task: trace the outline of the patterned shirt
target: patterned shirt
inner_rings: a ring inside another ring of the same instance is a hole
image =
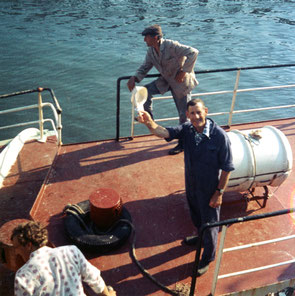
[[[44,246],[31,253],[29,261],[17,271],[15,279],[15,296],[35,296],[39,295],[46,296],[78,296],[85,295],[82,284],[82,281],[88,284],[96,293],[100,293],[104,290],[105,284],[98,269],[89,263],[79,249],[75,246],[64,246],[56,248],[52,248]]]
[[[204,129],[202,133],[198,133],[193,126],[192,124],[191,128],[194,130],[195,136],[196,145],[199,145],[200,143],[205,137],[210,138],[210,133],[211,123],[210,121],[206,119],[206,121]]]

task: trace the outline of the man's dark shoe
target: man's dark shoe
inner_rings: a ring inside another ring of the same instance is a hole
[[[182,145],[180,144],[179,144],[170,150],[169,151],[169,155],[175,155],[180,153],[184,151],[182,150],[184,150]]]
[[[199,240],[199,237],[195,235],[196,236],[189,236],[184,238],[183,242],[187,245],[192,246],[196,246]]]
[[[198,271],[197,270],[197,275],[198,277],[202,275],[207,272],[209,268],[209,263],[211,262],[207,262],[206,260],[206,262],[201,260],[199,264]]]

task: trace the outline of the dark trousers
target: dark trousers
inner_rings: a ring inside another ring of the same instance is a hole
[[[172,90],[170,89],[178,112],[179,118],[179,124],[181,124],[187,121],[186,112],[186,108],[187,102],[191,100],[191,93],[190,93],[186,95],[182,98],[180,99],[176,98]],[[156,85],[155,81],[154,81],[144,86],[146,87],[148,91],[148,95],[146,103],[144,105],[144,110],[148,112],[152,117],[153,119],[152,108],[152,99],[154,95],[160,94],[160,93]]]
[[[209,205],[208,198],[204,198],[201,194],[196,195],[195,193],[193,196],[187,193],[187,200],[189,205],[191,218],[196,228],[200,231],[201,226],[205,223],[216,222],[220,220],[220,207],[216,208],[211,208]],[[215,259],[217,243],[218,237],[219,227],[215,227],[213,228],[208,228],[205,232],[203,238],[203,242],[204,250],[202,256],[202,260],[209,263]]]

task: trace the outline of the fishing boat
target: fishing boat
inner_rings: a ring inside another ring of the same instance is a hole
[[[264,97],[273,97],[269,93],[282,91],[294,97],[294,83],[275,85],[262,85],[245,88],[239,86],[241,74],[248,73],[251,80],[260,70],[269,75],[273,70],[294,71],[295,64],[197,71],[197,75],[213,75],[217,77],[226,73],[234,73],[233,89],[221,89],[193,94],[193,97],[231,96],[230,104],[222,110],[209,109],[209,117],[226,118],[226,124],[222,125],[231,139],[236,170],[232,173],[228,188],[224,194],[220,223],[203,225],[200,235],[209,227],[220,226],[220,232],[216,260],[210,264],[209,271],[200,277],[196,277],[196,270],[201,252],[201,243],[194,247],[182,245],[183,237],[197,233],[191,221],[185,195],[183,154],[171,156],[167,152],[175,143],[168,143],[150,134],[136,135],[138,124],[134,119],[134,106],[130,105],[131,118],[130,135],[120,137],[120,125],[124,119],[120,118],[121,85],[129,76],[118,78],[117,87],[116,136],[112,139],[70,144],[62,144],[62,110],[52,88],[39,88],[0,96],[0,101],[8,99],[14,102],[18,96],[26,96],[31,105],[16,107],[0,111],[0,116],[10,114],[17,120],[17,111],[36,110],[36,119],[28,122],[15,122],[5,126],[2,121],[1,129],[17,128],[21,131],[8,141],[1,141],[0,218],[1,266],[0,295],[13,295],[14,272],[23,264],[13,251],[9,237],[12,228],[22,221],[35,219],[48,227],[50,245],[55,246],[77,243],[90,262],[101,270],[103,279],[121,295],[266,295],[283,291],[294,291],[295,281],[295,218],[294,214],[295,192],[294,154],[295,148],[295,117],[289,116],[273,119],[253,120],[255,114],[292,110],[295,105],[280,105],[277,99],[274,104],[236,110],[237,102],[242,94],[249,94],[247,106],[255,106],[251,100],[264,92]],[[84,238],[85,228],[83,232],[72,229],[90,221],[76,221],[76,215],[89,219],[96,225],[100,222],[105,230]],[[247,122],[232,122],[237,114],[249,114]],[[116,218],[107,226],[105,214]],[[157,122],[171,121],[178,118],[161,118]],[[155,103],[159,100],[171,100],[171,97],[156,97]],[[83,213],[77,212],[76,204],[82,207]],[[112,243],[117,236],[119,241]],[[115,227],[118,233],[114,234]]]

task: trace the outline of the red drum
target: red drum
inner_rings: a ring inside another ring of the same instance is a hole
[[[119,195],[115,190],[108,188],[99,188],[91,194],[89,198],[90,206],[90,218],[100,230],[106,230],[110,228],[115,222],[119,220],[122,210],[122,202]]]

